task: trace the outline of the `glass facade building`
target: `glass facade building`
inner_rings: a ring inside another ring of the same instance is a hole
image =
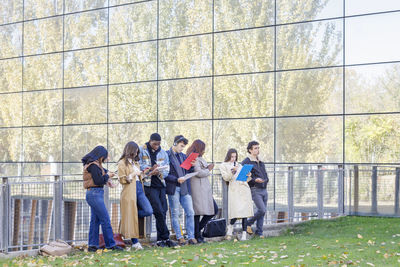
[[[215,162],[222,161],[228,148],[234,147],[240,151],[239,158],[245,158],[247,143],[253,139],[260,141],[262,158],[270,164],[352,164],[356,163],[397,164],[400,159],[400,56],[398,28],[400,24],[400,2],[395,0],[153,0],[148,1],[120,0],[0,0],[0,175],[81,174],[80,158],[98,144],[108,147],[112,161],[117,161],[126,142],[133,140],[142,145],[154,131],[163,136],[162,146],[169,149],[176,134],[183,134],[191,141],[198,138],[206,142],[206,159]]]

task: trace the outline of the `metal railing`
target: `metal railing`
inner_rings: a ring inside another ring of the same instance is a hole
[[[396,167],[358,166],[312,166],[302,166],[268,169],[270,181],[267,189],[269,196],[265,224],[300,221],[317,218],[328,218],[346,214],[357,215],[376,215],[399,216],[399,192],[400,168]],[[85,191],[82,186],[81,175],[71,175],[57,176],[2,177],[0,188],[0,222],[2,226],[0,233],[0,250],[4,252],[36,248],[52,240],[61,239],[72,242],[86,242],[89,230],[90,209],[85,200]],[[216,170],[211,177],[214,197],[219,207],[219,217],[227,218],[228,212],[228,187]],[[105,200],[110,216],[113,229],[117,233],[120,216],[119,197],[122,188],[120,184],[115,188],[105,188]],[[147,238],[154,234],[155,223],[150,216],[146,221]],[[184,214],[181,208],[181,224],[184,231]],[[170,227],[169,213],[167,222]]]

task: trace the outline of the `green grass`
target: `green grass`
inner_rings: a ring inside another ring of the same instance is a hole
[[[349,217],[343,217],[338,219],[328,221],[314,220],[297,226],[281,236],[263,239],[255,239],[243,242],[228,241],[192,246],[187,246],[176,249],[162,248],[148,248],[139,252],[125,252],[121,253],[107,252],[100,254],[78,252],[65,258],[49,258],[45,257],[25,258],[19,258],[11,260],[0,260],[0,264],[11,266],[33,266],[37,265],[68,266],[82,266],[86,265],[101,266],[130,266],[134,265],[141,266],[241,266],[245,265],[256,266],[312,266],[341,266],[345,265],[372,266],[400,266],[400,219],[395,218]]]

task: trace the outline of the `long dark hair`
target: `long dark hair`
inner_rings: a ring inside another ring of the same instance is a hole
[[[192,153],[199,153],[200,158],[204,154],[206,145],[204,142],[199,139],[198,139],[194,141],[193,142],[189,148],[188,148],[186,153],[188,156]]]
[[[128,165],[129,165],[128,157],[133,159],[133,161],[139,161],[139,146],[133,141],[129,141],[125,146],[122,154],[119,160],[125,159],[124,160],[125,164]]]
[[[83,164],[84,165],[85,165],[98,160],[100,164],[101,165],[108,157],[108,153],[107,149],[103,146],[96,146],[94,149],[84,156],[81,160]]]
[[[229,162],[231,159],[232,154],[234,154],[235,152],[236,156],[236,161],[238,161],[238,153],[236,149],[230,148],[232,149],[229,149],[226,155],[224,162]]]

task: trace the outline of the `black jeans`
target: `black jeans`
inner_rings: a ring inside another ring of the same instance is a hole
[[[246,231],[247,227],[247,218],[242,218],[242,230],[245,231]],[[233,225],[234,225],[237,220],[237,218],[234,218],[230,220],[230,224]]]
[[[218,207],[215,201],[216,200],[213,200],[214,206],[214,215],[204,215],[200,221],[200,216],[202,215],[195,215],[194,217],[195,229],[195,238],[197,239],[202,238],[202,236],[201,232],[206,225],[218,212]]]
[[[154,216],[156,220],[157,241],[165,240],[169,239],[169,231],[166,222],[166,214],[168,207],[166,196],[166,188],[145,187],[145,192],[146,196],[149,200],[152,207]]]

